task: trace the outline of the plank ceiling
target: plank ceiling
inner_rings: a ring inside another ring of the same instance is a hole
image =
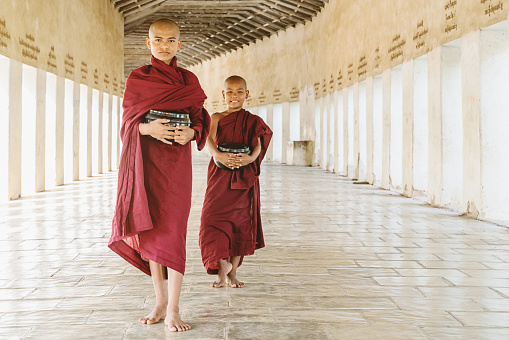
[[[157,19],[166,18],[176,21],[181,29],[181,39],[183,43],[178,55],[179,65],[183,67],[188,67],[226,53],[295,25],[309,21],[320,11],[328,0],[176,0],[110,0],[113,5],[124,17],[124,31],[125,35],[124,48],[125,59],[124,64],[126,77],[133,69],[146,64],[150,57],[150,50],[146,47],[145,42],[150,24]]]

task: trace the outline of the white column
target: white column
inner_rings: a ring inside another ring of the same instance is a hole
[[[122,119],[121,115],[121,111],[122,101],[120,97],[117,97],[117,113],[116,111],[117,117],[117,127],[116,131],[117,145],[117,161],[116,159],[117,165],[117,170],[119,167],[120,163],[121,149],[122,149],[120,136],[121,120]]]
[[[64,184],[64,132],[65,124],[64,126],[65,114],[65,78],[57,75],[56,98],[56,111],[55,138],[56,142],[55,159],[55,170],[56,176],[55,181],[55,185],[59,186]]]
[[[46,88],[47,72],[41,69],[37,69],[36,98],[36,128],[35,149],[36,147],[35,160],[35,191],[40,192],[45,190],[45,156],[46,134]]]
[[[79,180],[79,159],[80,151],[79,149],[80,131],[80,83],[74,80],[73,89],[73,149],[73,180],[75,181]]]
[[[342,176],[348,176],[348,166],[349,146],[349,136],[348,113],[349,115],[348,108],[348,94],[349,90],[346,86],[343,90],[343,163]]]
[[[274,130],[273,117],[273,104],[269,104],[268,106],[267,104],[267,117],[266,124],[273,130]],[[266,155],[265,157],[267,161],[273,161],[273,141],[271,141],[267,150]],[[274,134],[273,137],[274,139]]]
[[[374,184],[374,178],[373,174],[374,170],[374,156],[373,147],[374,143],[373,122],[373,77],[371,76],[366,79],[366,181],[370,184]]]
[[[443,161],[442,140],[442,85],[442,73],[441,69],[442,53],[442,48],[438,47],[428,53],[429,72],[428,73],[429,78],[428,85],[429,112],[428,119],[429,138],[428,147],[428,202],[432,205],[441,205],[442,179],[442,165]]]
[[[21,141],[22,133],[22,63],[10,58],[9,75],[9,92],[8,123],[9,127],[8,134],[8,174],[9,178],[8,183],[8,199],[13,200],[19,198],[21,194],[21,160],[22,156],[21,151],[22,145]]]
[[[87,173],[87,177],[92,177],[93,168],[92,165],[93,162],[92,157],[92,147],[93,143],[92,141],[92,137],[93,105],[92,107],[93,99],[93,88],[90,86],[88,86],[87,93]]]
[[[326,113],[325,110],[326,110],[325,105],[325,99],[326,98],[322,97],[319,99],[320,103],[320,166],[322,169],[326,169],[326,144],[325,146],[327,136],[326,132],[325,121],[324,123]]]
[[[107,149],[108,155],[107,160],[108,162],[107,167],[108,171],[112,171],[112,147],[113,143],[112,138],[112,128],[113,130],[112,121],[112,117],[113,95],[109,93],[108,100],[108,131],[107,135],[108,139]]]
[[[339,116],[340,109],[339,107],[338,96],[340,95],[338,91],[334,92],[332,96],[332,100],[334,104],[334,144],[334,173],[339,174],[342,170],[343,169],[339,169],[339,127],[340,123]]]
[[[414,95],[413,99],[414,103],[413,108],[414,115],[413,120],[414,129],[413,134],[413,196],[426,197],[428,189],[428,144],[429,140],[428,123],[428,108],[429,104],[428,99],[428,56],[425,55],[413,61],[414,77],[413,91]]]
[[[98,169],[97,167],[98,174],[102,174],[103,172],[103,113],[104,97],[104,93],[103,91],[99,91],[99,102],[98,123],[98,156],[97,154],[98,160]]]
[[[286,164],[287,162],[287,147],[288,143],[290,140],[290,105],[288,102],[284,102],[283,104],[282,102],[282,150],[281,163]]]
[[[381,187],[384,189],[390,189],[390,156],[391,134],[391,69],[388,69],[383,72],[382,77],[382,99],[383,103],[382,140],[382,174]]]
[[[353,167],[352,180],[359,180],[359,164],[360,158],[359,123],[359,83],[355,83],[353,87]]]
[[[413,148],[414,114],[413,110],[414,102],[414,64],[413,60],[403,62],[402,71],[402,89],[403,93],[402,98],[403,110],[402,133],[402,182],[403,196],[412,197],[413,191]]]

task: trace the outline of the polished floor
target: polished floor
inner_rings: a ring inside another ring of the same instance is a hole
[[[238,276],[246,282],[246,288],[210,288],[213,277],[207,275],[202,267],[198,245],[199,216],[205,188],[206,159],[197,158],[194,168],[194,194],[188,234],[188,259],[181,300],[182,317],[192,325],[192,331],[177,334],[167,331],[163,324],[141,325],[136,320],[150,311],[155,299],[150,278],[127,264],[107,248],[116,190],[116,174],[112,173],[64,186],[59,189],[0,205],[0,339],[322,339],[509,339],[509,231],[504,227],[461,217],[448,210],[432,208],[418,201],[402,197],[395,193],[360,184],[319,169],[265,164],[262,177],[262,212],[267,246],[244,261]]]

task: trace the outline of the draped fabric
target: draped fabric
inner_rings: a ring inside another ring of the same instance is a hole
[[[143,66],[133,71],[127,79],[123,102],[123,116],[120,134],[123,144],[118,174],[118,186],[117,199],[109,247],[137,268],[150,275],[148,259],[173,269],[183,274],[185,270],[185,243],[191,200],[192,165],[191,160],[191,143],[167,145],[149,136],[144,136],[139,133],[139,125],[149,109],[188,113],[191,120],[191,126],[195,131],[195,139],[199,151],[204,147],[210,126],[210,118],[203,106],[206,97],[196,76],[191,72],[178,67],[176,57],[167,65],[152,56],[150,65]]]
[[[252,163],[236,171],[225,170],[217,167],[212,158],[208,167],[207,187],[202,211],[200,233],[199,240],[203,263],[209,274],[216,274],[218,270],[217,263],[220,259],[227,259],[232,256],[241,256],[241,264],[244,255],[253,255],[255,250],[264,247],[264,243],[260,212],[260,188],[259,184],[260,166],[266,152],[272,136],[272,131],[260,117],[243,110],[231,113],[218,121],[217,133],[215,141],[216,145],[227,142],[240,143],[250,146],[251,151],[258,145],[258,137],[261,141],[261,151],[257,159]]]

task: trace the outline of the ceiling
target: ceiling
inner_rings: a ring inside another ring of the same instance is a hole
[[[145,42],[150,24],[157,19],[166,18],[173,20],[179,24],[183,43],[178,55],[180,67],[188,67],[231,51],[295,25],[309,21],[318,14],[328,0],[185,0],[110,0],[113,5],[124,17],[124,70],[126,76],[134,69],[147,63],[150,57],[150,50],[146,47]]]

